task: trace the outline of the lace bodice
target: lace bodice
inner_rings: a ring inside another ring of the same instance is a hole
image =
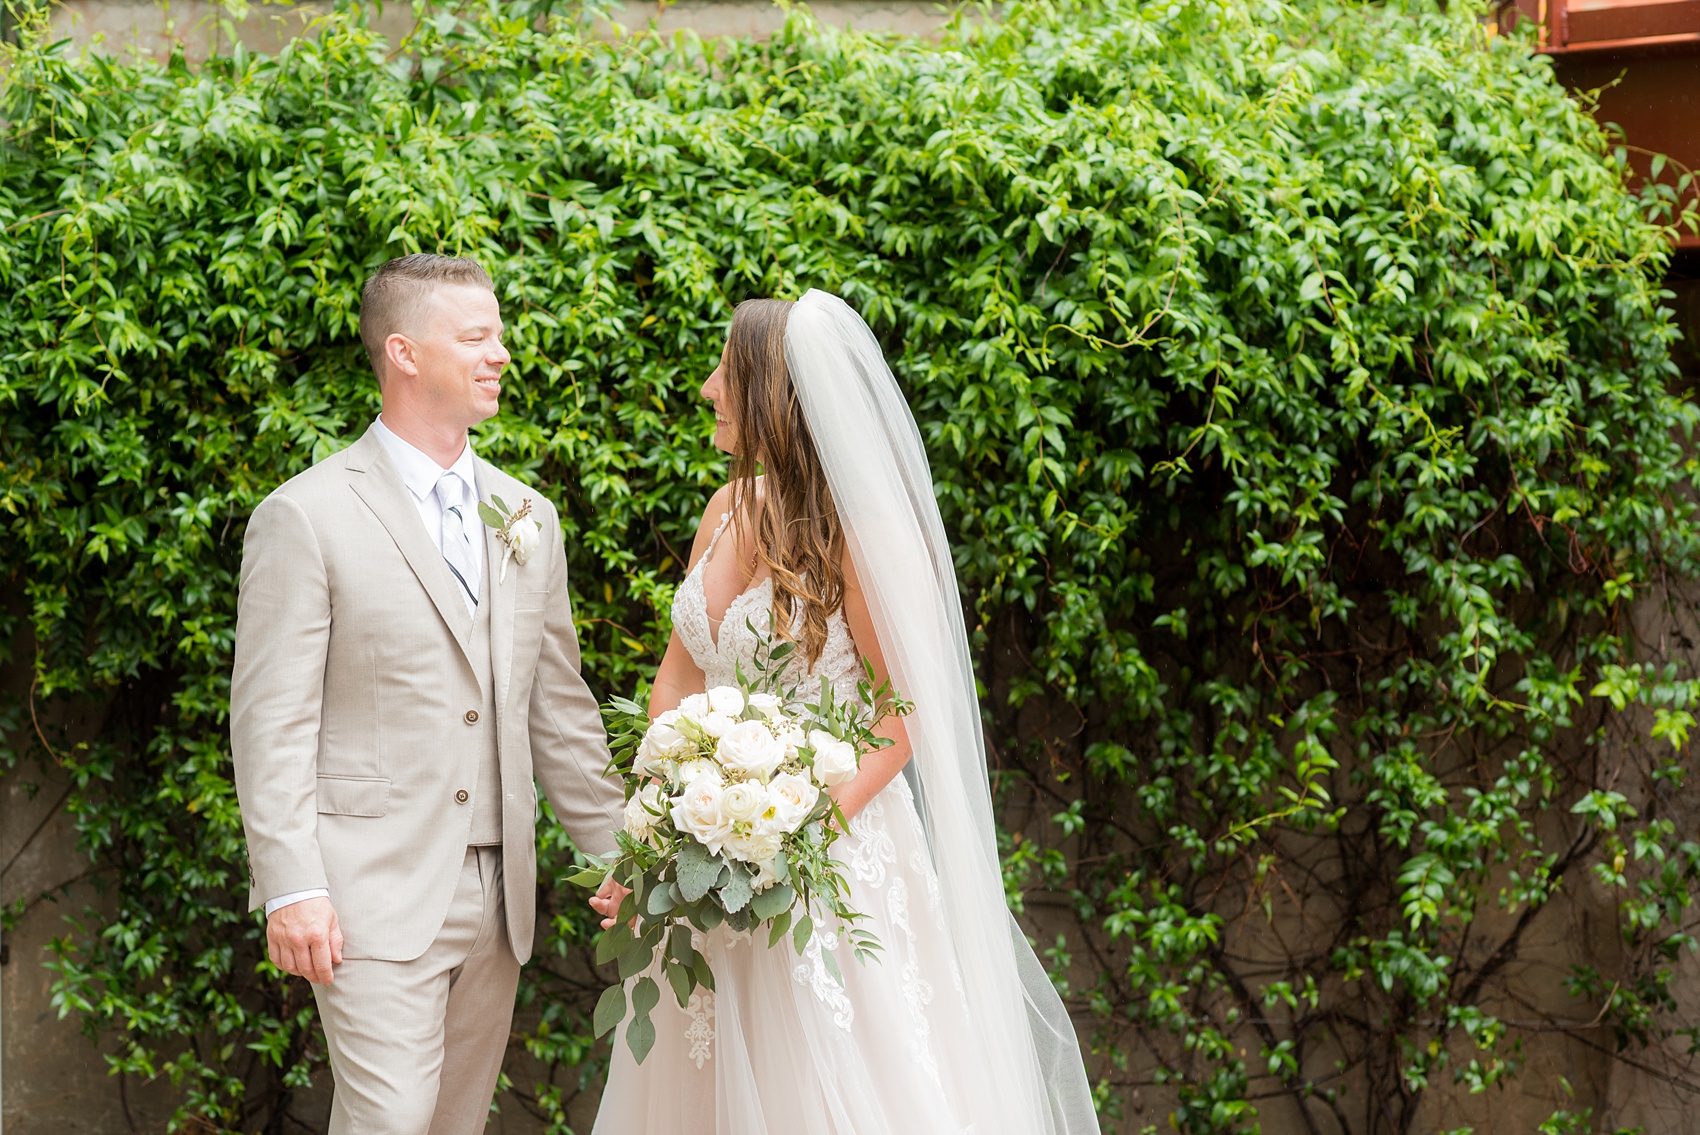
[[[746,676],[754,677],[753,663],[760,636],[770,635],[772,603],[772,580],[768,577],[736,596],[721,621],[718,640],[710,624],[702,574],[731,518],[730,511],[723,515],[704,553],[677,590],[672,609],[674,627],[698,667],[704,672],[707,687],[736,684],[736,668],[741,662]],[[829,618],[827,641],[814,667],[808,667],[800,650],[793,653],[781,679],[786,686],[795,686],[799,695],[812,701],[823,679],[830,682],[838,699],[856,699],[859,670],[857,651],[841,609]]]

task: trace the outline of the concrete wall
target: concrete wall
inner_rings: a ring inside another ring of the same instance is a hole
[[[163,57],[179,44],[189,59],[198,61],[235,38],[254,51],[272,52],[328,9],[328,5],[266,3],[254,5],[243,19],[232,18],[216,0],[56,0],[51,16],[57,33],[116,54],[139,53]],[[769,0],[679,0],[673,3],[616,3],[609,6],[616,25],[639,30],[652,22],[665,34],[689,28],[704,36],[762,36],[782,26],[785,12]],[[835,26],[923,35],[933,32],[948,19],[947,7],[939,3],[874,0],[820,0],[810,6],[822,20]],[[398,41],[414,25],[411,6],[401,0],[391,0],[375,23],[393,41]]]

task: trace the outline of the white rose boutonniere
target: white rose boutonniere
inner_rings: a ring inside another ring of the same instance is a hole
[[[499,580],[505,582],[506,569],[510,559],[516,560],[522,567],[541,544],[544,532],[540,523],[533,515],[531,500],[527,497],[517,509],[510,509],[500,497],[492,495],[490,503],[479,502],[478,510],[481,521],[495,530],[505,549],[500,569]]]

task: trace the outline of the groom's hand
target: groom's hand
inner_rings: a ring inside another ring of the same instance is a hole
[[[589,905],[604,917],[601,924],[604,929],[612,927],[625,897],[632,893],[630,889],[620,884],[610,874],[603,882],[595,895],[589,899]]]
[[[333,980],[332,966],[342,962],[343,936],[334,907],[328,898],[316,897],[281,907],[269,916],[267,922],[268,955],[273,964],[286,972],[320,984],[331,984]]]

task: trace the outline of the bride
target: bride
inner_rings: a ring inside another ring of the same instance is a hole
[[[833,295],[811,290],[800,301],[750,300],[736,308],[721,361],[701,391],[716,409],[715,445],[734,457],[733,480],[708,503],[673,610],[674,631],[647,706],[652,718],[708,686],[733,684],[737,663],[749,672],[758,634],[777,632],[796,643],[785,682],[806,691],[827,680],[840,696],[855,698],[863,657],[916,708],[880,726],[894,744],[866,756],[856,777],[834,790],[849,827],[835,849],[850,883],[849,901],[882,946],[874,960],[862,964],[830,926],[815,934],[803,955],[721,927],[695,939],[714,970],[716,991],[699,990],[683,1010],[668,996],[653,1014],[658,1038],[643,1065],[618,1037],[594,1135],[934,1135],[1096,1135],[1098,1128],[1074,1032],[1061,1001],[1005,906],[973,677],[952,564],[919,433],[872,333],[853,310]],[[822,953],[833,953],[843,984],[833,979]]]

